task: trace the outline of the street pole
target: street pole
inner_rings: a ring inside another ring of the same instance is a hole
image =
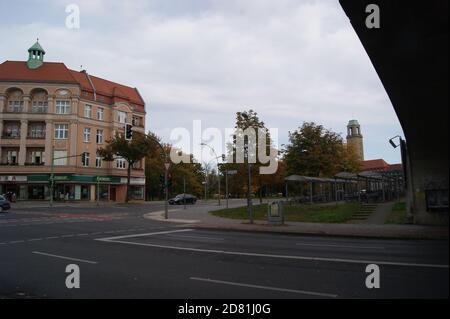
[[[218,181],[218,205],[221,206],[221,186],[220,175],[219,164],[217,160],[217,165]]]
[[[100,192],[99,188],[100,184],[99,180],[100,180],[98,176],[97,177],[97,206],[99,206],[99,202]]]
[[[183,180],[183,195],[184,209],[186,209],[186,178],[184,175]]]
[[[229,206],[228,190],[228,170],[226,170],[225,173],[225,179],[226,195],[226,207],[228,210]]]
[[[164,180],[165,190],[165,218],[167,221],[168,217],[168,171],[171,163],[167,162],[167,158],[166,157],[165,170],[165,176]]]
[[[249,161],[248,163],[248,211],[250,222],[250,224],[253,224],[253,210],[252,206],[251,189],[251,165]]]
[[[51,172],[50,177],[51,181],[50,188],[50,207],[53,207],[53,203],[54,185],[54,149],[52,149],[51,164]]]

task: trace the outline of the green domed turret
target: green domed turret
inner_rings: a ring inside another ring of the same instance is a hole
[[[36,69],[43,65],[44,61],[45,50],[41,46],[38,41],[29,49],[28,48],[29,56],[27,63],[28,68],[32,69]]]

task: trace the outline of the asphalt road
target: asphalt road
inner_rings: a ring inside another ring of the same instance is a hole
[[[448,241],[416,241],[318,237],[191,229],[185,225],[175,225],[144,219],[143,213],[163,210],[163,204],[148,204],[105,207],[69,207],[14,209],[9,213],[0,216],[0,297],[75,298],[250,298],[255,299],[278,298],[449,298]],[[365,271],[368,264],[378,264],[380,271],[380,289],[368,289],[365,284],[368,275]],[[66,288],[66,267],[70,264],[77,264],[80,270],[80,289]]]

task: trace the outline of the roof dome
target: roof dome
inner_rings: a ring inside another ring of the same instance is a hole
[[[32,47],[28,49],[28,52],[37,51],[41,52],[45,54],[46,53],[45,51],[39,43],[38,40]]]
[[[348,126],[358,126],[360,125],[358,121],[356,120],[350,120],[348,124]]]

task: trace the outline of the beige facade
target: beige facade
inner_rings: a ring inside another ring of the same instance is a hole
[[[132,103],[125,101],[119,101],[109,104],[84,97],[81,85],[63,83],[0,81],[0,194],[10,191],[16,193],[18,200],[39,199],[49,199],[49,180],[52,158],[70,157],[66,159],[54,159],[54,172],[57,180],[54,195],[55,199],[74,200],[95,200],[98,196],[103,200],[124,201],[127,167],[120,159],[113,162],[101,161],[97,156],[97,149],[103,146],[117,132],[123,132],[125,123],[134,123],[133,130],[144,133],[145,121],[145,113],[136,110]],[[145,180],[144,165],[142,161],[132,169],[132,193],[135,199],[144,199],[144,188]],[[82,164],[81,153],[89,153],[89,160]]]

